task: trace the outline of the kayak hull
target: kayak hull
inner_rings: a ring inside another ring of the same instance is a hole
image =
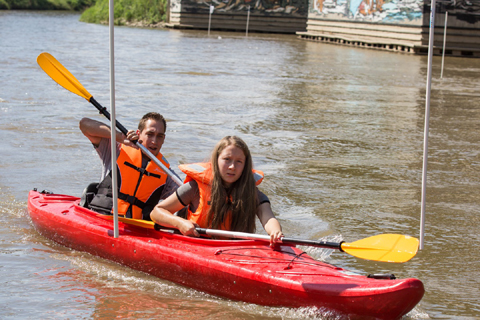
[[[281,245],[272,250],[266,242],[251,240],[215,240],[186,237],[166,231],[159,231],[119,222],[119,238],[113,237],[113,222],[100,218],[98,214],[78,205],[79,198],[66,195],[46,194],[30,191],[28,201],[28,211],[37,231],[43,236],[69,248],[90,253],[166,280],[218,296],[268,306],[297,307],[312,307],[335,312],[351,319],[398,319],[413,309],[423,296],[424,288],[421,281],[415,278],[392,280],[373,279],[315,260],[296,247]]]

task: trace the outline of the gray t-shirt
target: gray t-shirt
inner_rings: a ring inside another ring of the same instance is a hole
[[[95,149],[97,152],[102,162],[102,175],[100,181],[102,181],[108,175],[112,168],[111,163],[112,163],[111,158],[111,139],[107,138],[102,138],[99,144]],[[164,200],[176,190],[178,186],[174,180],[169,176],[168,176],[160,198],[160,200]],[[117,142],[116,147],[117,145],[117,156],[119,155],[121,144]],[[178,176],[171,168],[170,171],[178,177]]]
[[[195,180],[192,180],[179,187],[176,191],[177,196],[180,202],[185,206],[189,205],[192,212],[195,212],[199,205],[200,197],[198,185]],[[270,203],[268,197],[257,188],[258,206],[266,202]]]

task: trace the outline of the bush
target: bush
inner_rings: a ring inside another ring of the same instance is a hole
[[[9,10],[10,8],[10,6],[8,2],[4,0],[0,0],[0,10]]]
[[[165,20],[166,4],[166,0],[115,0],[114,17],[114,24],[119,25],[129,22],[143,22],[147,24],[154,24]],[[87,9],[81,16],[80,21],[92,23],[108,23],[109,17],[109,0],[98,0],[95,5]]]

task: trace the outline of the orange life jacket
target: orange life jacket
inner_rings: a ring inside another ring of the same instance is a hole
[[[211,192],[211,184],[213,176],[211,163],[197,163],[193,164],[189,164],[179,165],[179,169],[187,175],[184,184],[194,179],[198,185],[200,198],[198,207],[194,213],[189,209],[187,219],[196,223],[202,228],[209,228],[211,221],[208,221],[208,213],[210,208]],[[252,169],[256,185],[258,185],[262,182],[264,175],[262,171]],[[226,230],[231,230],[231,223],[232,219],[230,212],[225,220],[219,229]]]
[[[117,161],[117,165],[120,171],[121,181],[118,198],[118,215],[126,215],[128,208],[132,205],[132,219],[142,219],[142,210],[146,203],[150,198],[154,192],[165,184],[167,179],[167,174],[158,166],[152,161],[149,162],[145,169],[142,169],[142,151],[128,146],[122,145]],[[167,161],[160,152],[156,158],[163,163],[167,168],[171,167]],[[158,198],[153,201],[158,202]]]

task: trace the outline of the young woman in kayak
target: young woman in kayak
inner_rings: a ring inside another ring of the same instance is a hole
[[[179,187],[176,192],[157,205],[150,215],[153,221],[163,226],[177,228],[183,235],[199,237],[196,227],[219,229],[252,233],[255,232],[255,214],[270,237],[272,245],[283,237],[280,224],[274,216],[267,196],[258,190],[256,186],[263,180],[263,173],[253,170],[252,158],[246,143],[241,139],[235,136],[227,136],[220,140],[213,150],[210,162],[178,166],[187,176],[185,184]],[[186,206],[188,207],[187,220],[173,214]]]

